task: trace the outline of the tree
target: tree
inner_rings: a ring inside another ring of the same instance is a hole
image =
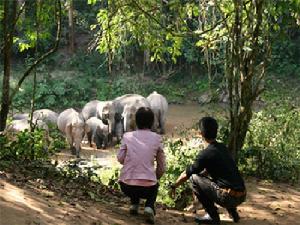
[[[237,159],[237,153],[242,148],[246,135],[250,121],[252,117],[252,105],[254,101],[260,94],[263,90],[260,84],[265,75],[266,64],[270,56],[269,33],[268,18],[264,12],[267,8],[266,1],[262,0],[248,1],[233,0],[233,6],[232,23],[227,22],[226,25],[229,39],[226,48],[226,74],[230,105],[230,126],[229,147],[234,158]]]
[[[16,14],[17,5],[17,1],[4,0],[4,17],[3,21],[4,39],[4,72],[2,94],[2,98],[0,116],[0,131],[5,130],[7,117],[9,110],[9,108],[15,96],[19,90],[23,82],[40,63],[56,51],[58,47],[61,34],[61,7],[60,0],[55,0],[55,14],[57,26],[57,33],[55,41],[53,47],[36,59],[33,62],[26,70],[11,93],[10,92],[10,87],[9,83],[10,77],[10,57],[12,49],[12,42],[16,24],[20,14],[21,14],[22,8],[18,11],[21,13]]]
[[[68,0],[68,20],[69,34],[68,32],[69,40],[69,50],[71,54],[74,54],[75,49],[74,34],[74,15],[73,0]]]
[[[92,27],[97,29],[97,49],[101,52],[114,53],[120,46],[136,42],[142,50],[148,50],[151,54],[151,60],[164,61],[166,56],[170,56],[174,62],[181,56],[183,41],[187,38],[197,39],[196,44],[200,49],[205,50],[209,72],[211,75],[211,65],[209,51],[213,50],[224,56],[224,71],[230,102],[230,123],[229,146],[233,156],[237,159],[237,154],[242,147],[252,115],[252,103],[262,93],[261,82],[264,78],[266,65],[270,55],[270,32],[277,31],[273,28],[277,25],[278,19],[281,15],[281,9],[290,7],[299,9],[299,0],[284,0],[273,2],[261,0],[223,0],[219,1],[213,0],[194,1],[150,0],[126,0],[122,1],[108,0],[106,6],[100,8],[97,17],[99,23]],[[206,11],[208,16],[202,16]],[[274,32],[273,37],[278,33]],[[109,35],[109,42],[106,36]]]
[[[4,47],[3,51],[4,59],[3,66],[4,64],[4,71],[2,87],[1,112],[0,110],[0,131],[3,131],[5,129],[7,116],[9,111],[9,107],[10,101],[9,97],[10,81],[10,76],[11,70],[10,72],[11,62],[11,56],[13,36],[14,27],[13,23],[16,19],[17,1],[15,0],[10,1],[6,0],[3,2],[4,6],[3,29]]]

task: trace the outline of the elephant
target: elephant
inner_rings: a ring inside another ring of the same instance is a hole
[[[114,101],[100,101],[97,106],[96,112],[96,116],[103,121],[104,124],[108,125],[109,139],[112,140],[112,136],[115,136],[115,129],[114,131],[115,125],[115,104],[112,102]]]
[[[49,127],[49,125],[51,126],[55,125],[56,127],[58,117],[58,113],[55,112],[51,110],[47,109],[38,109],[40,110],[35,110],[33,113],[33,118],[36,120],[41,120],[45,122]]]
[[[40,110],[35,110],[33,113],[33,122],[40,120],[44,122],[48,125],[55,125],[56,127],[57,122],[58,114],[55,112],[51,110],[47,109],[38,109]],[[15,120],[21,120],[25,119],[26,120],[30,120],[30,113],[19,113],[14,115],[13,115],[12,119]]]
[[[26,130],[30,130],[30,124],[27,118],[23,119],[20,119],[11,121],[7,126],[5,130],[6,132],[15,133],[21,132]],[[33,122],[33,126],[45,130],[47,133],[48,135],[49,129],[46,123],[40,120],[36,120],[34,121]]]
[[[166,116],[168,109],[168,103],[166,99],[163,95],[159,94],[155,91],[154,92],[150,94],[147,98],[147,99],[154,114],[153,132],[154,131],[158,132],[158,128],[160,129],[160,133],[163,134],[165,133],[165,126]]]
[[[115,121],[118,121],[115,124],[114,133],[117,139],[117,143],[120,143],[121,140],[124,132],[123,123],[123,119],[121,118],[121,114],[120,116],[116,118],[115,116]]]
[[[89,102],[83,107],[82,112],[83,117],[85,121],[92,117],[97,117],[103,121],[109,128],[109,139],[111,142],[112,136],[115,136],[115,109],[115,105],[113,101],[102,101],[94,100]]]
[[[135,114],[140,107],[149,107],[149,104],[147,100],[145,99],[137,99],[139,100],[135,100],[135,102],[126,104],[124,107],[124,109],[122,115],[123,120],[124,132],[126,132],[136,130]]]
[[[97,100],[92,100],[94,101],[91,101],[86,104],[85,105],[82,109],[82,112],[81,113],[85,121],[89,119],[90,117],[94,117],[97,116],[97,108],[98,106],[101,102]]]
[[[143,96],[136,94],[128,94],[121,96],[114,99],[115,108],[116,114],[122,115],[124,108],[126,104],[131,104],[135,102],[137,100],[143,100],[144,102],[145,98]]]
[[[79,159],[80,155],[81,143],[85,134],[85,123],[82,116],[72,108],[69,108],[60,113],[57,120],[57,125],[59,130],[63,132],[66,136],[72,152],[72,154],[76,154],[76,155]]]
[[[102,120],[101,120],[96,117],[90,117],[86,122],[86,131],[88,139],[88,141],[90,145],[91,148],[92,146],[92,142],[93,140],[97,147],[97,149],[100,149],[101,147],[104,149],[107,147],[109,131],[108,129],[108,125],[105,125]]]
[[[116,98],[114,101],[116,112],[116,118],[118,115],[119,119],[116,123],[123,123],[123,131],[126,132],[131,130],[135,130],[136,127],[135,122],[135,114],[138,108],[143,107],[150,107],[150,105],[146,98],[140,95],[136,94],[127,94]]]
[[[29,120],[29,115],[30,117],[29,113],[18,113],[16,114],[15,114],[12,116],[12,120],[23,120],[24,119]]]

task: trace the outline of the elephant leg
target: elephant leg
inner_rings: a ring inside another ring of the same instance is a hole
[[[100,139],[99,135],[96,134],[94,138],[94,141],[96,145],[97,149],[100,149],[102,144],[101,137]]]
[[[89,146],[92,147],[92,132],[87,132],[87,135]]]
[[[80,158],[80,155],[81,147],[77,149],[75,149],[76,153],[76,157],[79,158]]]
[[[73,155],[77,154],[76,153],[76,150],[73,144],[73,139],[71,135],[69,134],[65,135],[67,136],[67,141],[70,147],[71,153]]]
[[[104,136],[102,140],[103,143],[102,144],[103,149],[107,149],[106,148],[108,145],[109,140],[109,136]]]
[[[159,122],[160,132],[161,134],[165,134],[165,120],[164,116],[160,115]]]

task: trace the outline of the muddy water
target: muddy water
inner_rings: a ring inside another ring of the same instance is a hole
[[[214,116],[215,113],[220,113],[224,112],[224,107],[219,105],[211,105],[201,106],[198,104],[185,104],[183,105],[169,105],[166,123],[166,136],[171,137],[177,137],[180,135],[180,131],[193,127],[202,116],[208,116],[206,115]],[[118,146],[113,147],[102,150],[89,147],[86,143],[83,143],[81,154],[81,158],[91,160],[89,159],[97,160],[98,164],[109,167],[119,165],[116,159],[116,154],[118,150]],[[52,158],[59,161],[68,160],[75,157],[70,154],[70,150],[65,149],[58,153]]]

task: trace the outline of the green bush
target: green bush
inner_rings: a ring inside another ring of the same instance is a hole
[[[170,206],[178,208],[185,208],[191,199],[192,195],[186,195],[188,188],[189,190],[188,184],[182,185],[177,189],[177,196],[175,200],[169,196],[170,190],[170,183],[175,182],[179,175],[185,170],[188,165],[192,163],[195,157],[201,148],[197,147],[190,146],[186,143],[187,139],[178,139],[174,140],[170,139],[166,139],[164,143],[164,150],[166,155],[167,163],[167,170],[163,176],[160,181],[160,187],[159,191],[158,200],[159,201]]]
[[[295,182],[299,180],[300,172],[300,144],[299,140],[300,134],[300,110],[289,105],[281,106],[275,105],[255,114],[251,122],[248,133],[246,138],[244,147],[240,153],[239,158],[241,168],[244,173],[270,179],[282,181],[290,181]]]
[[[49,141],[47,137],[46,131],[37,128],[31,132],[27,130],[18,133],[13,137],[1,136],[0,139],[1,148],[0,155],[0,159],[9,159],[28,160],[47,159],[50,154],[50,150],[48,147]]]

